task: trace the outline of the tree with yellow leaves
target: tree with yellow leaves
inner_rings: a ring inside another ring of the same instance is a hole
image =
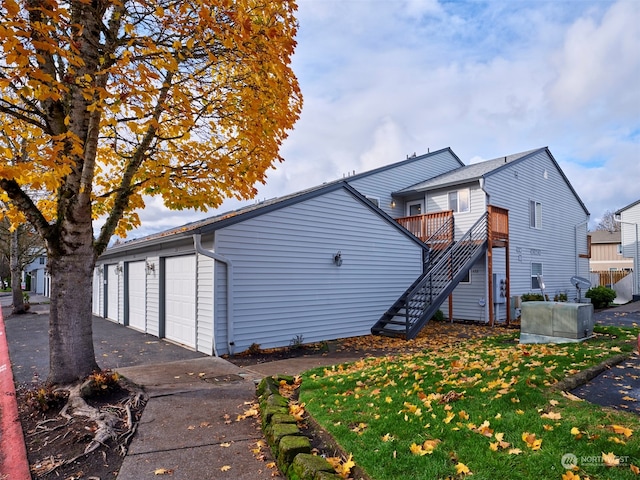
[[[216,208],[228,196],[246,200],[256,194],[255,185],[265,181],[267,170],[280,160],[279,147],[300,114],[302,100],[297,81],[290,67],[297,27],[295,2],[291,0],[2,0],[0,15],[0,200],[9,207],[4,213],[16,226],[27,219],[45,241],[51,278],[49,383],[71,383],[88,375],[97,367],[92,340],[92,279],[96,260],[115,233],[121,236],[140,223],[136,212],[149,196],[161,196],[168,208]],[[94,233],[93,222],[100,218],[105,223]],[[37,199],[29,192],[39,192]]]

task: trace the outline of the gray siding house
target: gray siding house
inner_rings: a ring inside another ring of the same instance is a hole
[[[491,322],[508,319],[509,296],[538,289],[536,273],[543,273],[547,291],[570,290],[570,276],[588,274],[587,245],[587,211],[547,148],[466,166],[447,148],[286,196],[109,248],[99,259],[94,276],[93,313],[211,355],[239,353],[258,343],[262,349],[288,345],[293,341],[312,342],[373,333],[413,337],[439,307],[451,318]]]
[[[547,147],[469,165],[427,180],[394,193],[408,204],[419,202],[425,205],[425,214],[451,209],[455,220],[455,237],[459,238],[492,206],[508,210],[508,233],[497,246],[478,258],[463,280],[455,287],[448,305],[442,309],[448,317],[471,320],[506,320],[510,314],[508,309],[510,297],[532,292],[541,293],[537,275],[542,275],[546,293],[552,300],[557,294],[566,293],[569,299],[575,298],[575,290],[570,281],[572,275],[589,276],[587,234],[589,213]],[[499,288],[501,279],[504,285],[502,295]]]
[[[639,239],[640,229],[640,199],[615,212],[615,219],[620,222],[622,250],[623,257],[633,258],[633,297],[637,299],[640,294],[640,243]]]

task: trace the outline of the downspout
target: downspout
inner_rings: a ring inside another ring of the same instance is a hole
[[[492,269],[489,264],[489,257],[488,252],[485,255],[485,274],[487,274],[485,281],[485,285],[484,298],[478,301],[484,301],[484,306],[480,307],[484,310],[483,318],[486,319],[487,324],[491,324],[493,320],[490,316],[491,309],[489,305],[490,296],[489,291],[489,285],[493,280],[489,278],[489,273]],[[484,195],[484,211],[486,212],[488,209],[489,199],[490,197],[488,193],[485,189],[485,178],[480,176],[479,181],[479,188],[483,191]]]
[[[195,249],[197,253],[226,264],[227,270],[227,344],[230,355],[233,355],[235,346],[233,324],[233,268],[231,260],[213,251],[204,249],[201,244],[201,234],[194,234],[193,237]],[[214,355],[219,356],[216,349],[215,332],[215,324],[214,322],[213,335],[213,341]]]
[[[579,276],[580,275],[579,266],[579,262],[580,256],[579,258],[578,243],[578,229],[589,222],[589,219],[586,220],[574,226],[574,242],[575,256],[574,254],[575,262],[575,275]]]

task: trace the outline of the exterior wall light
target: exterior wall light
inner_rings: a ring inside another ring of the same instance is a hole
[[[333,259],[333,263],[337,266],[341,266],[343,262],[342,258],[341,251],[339,251],[334,255]]]
[[[150,274],[155,273],[155,263],[150,262],[146,262],[145,268],[146,270],[146,274],[148,275],[152,275]]]

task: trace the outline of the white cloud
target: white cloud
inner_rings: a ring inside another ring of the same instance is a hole
[[[601,19],[595,18],[591,13],[581,17],[568,29],[563,47],[554,57],[553,64],[557,72],[557,79],[549,85],[549,95],[554,112],[564,115],[586,114],[591,119],[606,116],[610,110],[615,109],[618,117],[636,120],[640,110],[640,89],[638,85],[640,81],[640,1],[620,1],[612,6]]]
[[[286,161],[269,174],[267,185],[259,187],[258,199],[279,196],[341,177],[350,170],[359,172],[401,160],[409,154],[449,147],[466,163],[548,146],[594,217],[637,200],[640,180],[640,3],[634,0],[600,1],[437,2],[433,0],[364,1],[360,0],[299,0],[299,30],[297,51],[293,63],[305,99],[302,116],[281,149]],[[175,226],[186,222],[186,214],[159,216],[163,207],[153,204],[140,215],[149,230],[175,220]],[[239,203],[226,202],[221,211],[237,207]]]

